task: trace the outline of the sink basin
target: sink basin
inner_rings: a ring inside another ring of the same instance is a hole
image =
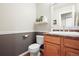
[[[54,32],[49,32],[49,34],[61,35],[66,36],[78,37],[79,37],[79,32],[66,32],[56,31],[52,31]]]

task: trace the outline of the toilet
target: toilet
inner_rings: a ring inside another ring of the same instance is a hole
[[[32,44],[28,47],[29,53],[30,51],[30,56],[40,56],[40,47],[44,42],[44,36],[38,35],[36,35],[36,43]]]

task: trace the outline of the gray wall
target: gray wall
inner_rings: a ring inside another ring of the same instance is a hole
[[[16,56],[28,50],[28,46],[33,43],[34,43],[36,38],[35,37],[35,33],[33,32],[25,32],[27,33],[22,33],[10,34],[0,35],[0,56]],[[26,38],[24,38],[24,34],[25,36],[26,34],[30,35]]]

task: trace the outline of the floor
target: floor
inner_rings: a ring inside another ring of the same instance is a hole
[[[23,55],[26,56],[30,56],[30,53],[25,54],[27,55]],[[41,55],[39,56],[43,56],[42,50],[41,52],[40,50]]]

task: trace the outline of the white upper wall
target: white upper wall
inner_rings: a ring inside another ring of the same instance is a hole
[[[36,3],[37,9],[37,18],[39,18],[41,16],[46,16],[49,20],[50,14],[50,4],[48,3],[38,3],[37,5]]]
[[[3,33],[10,33],[23,32],[28,32],[26,31],[30,32],[34,31],[34,23],[36,19],[36,4],[29,3],[23,4],[25,3],[21,4],[23,3],[14,3],[8,4],[10,3],[3,3],[5,4],[1,3],[0,6],[0,34]]]
[[[48,20],[48,24],[43,24],[35,25],[35,31],[38,32],[46,32],[50,31],[50,27],[51,29],[50,24],[51,24],[50,21],[51,21],[50,18],[51,17],[50,14],[50,4],[48,3],[40,3],[36,4],[36,8],[37,12],[36,14],[38,19],[40,16],[46,16]]]

